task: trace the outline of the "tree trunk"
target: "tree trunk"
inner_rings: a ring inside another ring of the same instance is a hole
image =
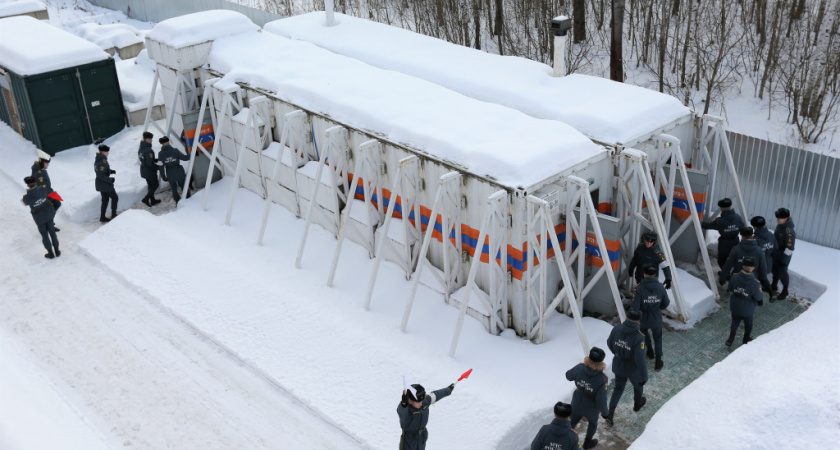
[[[659,25],[659,31],[660,35],[659,40],[659,59],[658,63],[659,77],[659,92],[664,92],[664,85],[665,59],[670,23],[670,17],[668,14],[668,3],[663,0],[662,7],[662,15],[660,19],[662,21]]]
[[[493,34],[499,37],[499,41],[500,55],[501,53],[501,39],[503,23],[503,0],[495,0],[495,25]]]
[[[697,12],[694,4],[694,0],[689,0],[687,12],[687,25],[681,63],[681,69],[680,84],[681,88],[686,88],[686,63],[693,20]]]
[[[586,40],[586,6],[584,0],[572,0],[573,8],[573,43],[579,43]]]
[[[622,45],[624,17],[625,4],[625,0],[612,0],[611,41],[610,64],[610,79],[615,81],[624,82],[623,61]]]
[[[480,40],[481,32],[481,0],[474,0],[473,5],[474,32],[475,35],[474,48],[481,50],[481,44]]]

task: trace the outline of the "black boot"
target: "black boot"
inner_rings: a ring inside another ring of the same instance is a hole
[[[112,211],[110,219],[112,220],[115,219],[118,214],[116,211]]]
[[[586,439],[583,444],[583,449],[589,449],[593,448],[598,445],[598,440],[596,439]]]
[[[778,294],[777,300],[785,300],[789,294],[787,289],[785,286],[782,291]]]
[[[57,248],[59,247],[55,247],[55,255],[56,257],[60,257],[61,255],[61,253],[59,249]]]
[[[634,402],[634,406],[633,407],[634,412],[638,412],[646,403],[646,397],[642,396],[639,402]]]
[[[61,231],[60,230],[60,228],[56,227],[54,227],[54,230],[57,232]]]
[[[734,335],[730,335],[725,344],[727,347],[731,347],[734,341]]]
[[[652,360],[655,358],[654,351],[652,347],[648,347],[646,353],[647,358],[651,360]]]
[[[55,258],[55,256],[52,251],[49,251],[48,253],[44,255],[46,259],[51,259]]]
[[[152,197],[150,201],[152,206],[157,204],[161,203],[161,200],[156,199]]]
[[[104,213],[102,213],[99,220],[104,223],[108,222],[112,219],[107,218]]]
[[[655,371],[659,371],[664,367],[664,363],[661,358],[659,359],[657,359],[655,363]]]
[[[772,291],[773,293],[778,292],[778,285],[779,281],[778,279],[774,279],[772,282]]]
[[[743,340],[743,344],[746,344],[752,341],[754,339],[748,336],[745,336]]]
[[[615,408],[610,408],[608,414],[605,418],[604,416],[605,421],[609,426],[613,426],[614,422],[614,418]]]
[[[150,197],[146,196],[148,197],[145,197],[141,200],[142,202],[143,203],[149,207],[153,206],[152,205]]]

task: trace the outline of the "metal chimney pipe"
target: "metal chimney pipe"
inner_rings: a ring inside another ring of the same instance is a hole
[[[571,19],[566,16],[556,16],[550,23],[550,28],[554,37],[554,54],[553,77],[561,77],[566,75],[565,56],[565,52],[567,40],[567,32],[572,26]]]

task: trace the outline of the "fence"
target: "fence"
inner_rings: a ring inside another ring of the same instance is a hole
[[[223,0],[196,0],[184,1],[162,0],[87,0],[92,4],[109,9],[121,11],[133,19],[152,22],[159,22],[174,17],[197,12],[216,9],[226,9],[236,11],[245,15],[253,22],[261,27],[271,21],[283,18],[283,16],[236,4]]]
[[[749,217],[744,217],[747,222],[752,216],[761,215],[767,220],[769,229],[775,226],[774,211],[780,207],[787,207],[791,212],[798,238],[816,244],[840,249],[840,161],[836,158],[727,131],[728,139],[743,192]],[[720,198],[733,195],[735,190],[729,177],[718,177],[715,190]],[[724,163],[722,157],[718,170],[722,172]]]

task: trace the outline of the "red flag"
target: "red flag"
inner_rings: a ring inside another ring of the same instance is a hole
[[[57,201],[63,201],[63,200],[59,194],[56,192],[54,191],[48,194],[47,193],[47,197]]]
[[[462,374],[458,380],[456,381],[460,381],[469,377],[472,371],[472,369],[469,369],[469,370]]]

